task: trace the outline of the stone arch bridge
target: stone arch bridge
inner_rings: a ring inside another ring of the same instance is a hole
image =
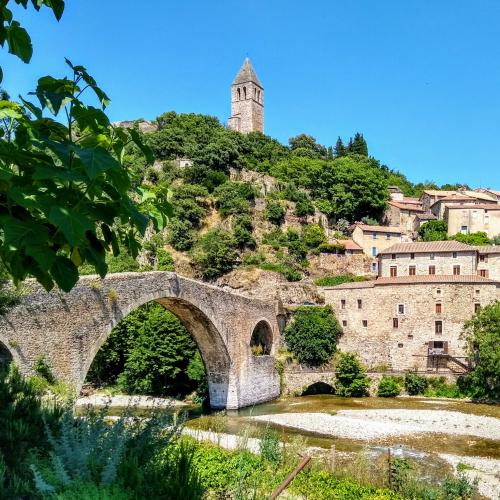
[[[148,272],[144,273],[120,273],[109,275],[102,280],[94,276],[82,277],[72,291],[66,294],[59,291],[47,292],[34,281],[25,283],[29,291],[16,306],[0,317],[0,343],[7,348],[23,373],[32,374],[35,363],[43,356],[52,369],[55,376],[80,390],[93,359],[114,326],[132,310],[150,301],[156,301],[176,315],[191,333],[201,352],[208,378],[210,403],[213,408],[234,409],[274,399],[279,396],[279,377],[274,367],[274,354],[279,344],[279,312],[276,304],[253,299],[168,272]],[[257,338],[265,355],[253,356],[251,346],[252,338]]]

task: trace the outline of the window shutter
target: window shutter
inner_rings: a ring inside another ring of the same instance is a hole
[[[443,344],[443,345],[444,351],[443,349],[444,354],[448,354],[448,341],[444,341]]]

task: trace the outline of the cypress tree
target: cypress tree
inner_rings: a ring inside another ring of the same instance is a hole
[[[358,155],[368,156],[368,149],[367,144],[363,136],[363,135],[358,132],[354,135],[354,139],[352,142],[352,147],[350,152],[354,154],[360,154]]]
[[[345,156],[346,152],[346,149],[341,138],[339,136],[336,142],[335,149],[335,157],[338,157]]]

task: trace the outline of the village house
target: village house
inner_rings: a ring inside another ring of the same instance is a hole
[[[394,243],[403,241],[403,235],[401,230],[399,227],[389,226],[375,226],[359,223],[355,223],[353,227],[352,236],[352,240],[363,249],[364,253],[369,256],[376,257],[379,252],[393,245]]]
[[[482,203],[480,204],[468,204],[452,206],[447,204],[444,211],[443,219],[446,221],[448,229],[448,235],[453,235],[459,233],[466,234],[478,232],[485,232],[490,239],[500,235],[500,204],[490,203]]]
[[[477,275],[436,275],[383,277],[373,281],[350,283],[324,288],[325,303],[332,307],[342,327],[342,335],[338,345],[342,351],[357,352],[365,365],[372,369],[382,367],[398,371],[411,370],[454,373],[464,372],[467,368],[465,344],[461,334],[464,322],[471,318],[479,308],[500,299],[500,282]]]
[[[402,243],[390,246],[378,253],[378,276],[384,277],[439,275],[470,275],[477,274],[477,265],[478,253],[475,247],[456,241],[434,241],[428,242]]]
[[[497,200],[491,199],[486,200],[475,198],[459,193],[447,197],[441,198],[435,202],[431,206],[431,213],[439,219],[444,219],[444,215],[446,208],[451,207],[459,207],[465,205],[486,204],[494,206],[498,204]]]
[[[477,274],[483,277],[500,280],[500,246],[496,245],[491,245],[487,246],[480,246],[476,247],[478,252],[477,265]]]

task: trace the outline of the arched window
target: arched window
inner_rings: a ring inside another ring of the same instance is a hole
[[[248,98],[247,97],[247,94],[246,87],[243,87],[244,99]]]
[[[258,322],[253,331],[250,344],[252,351],[253,355],[269,355],[271,352],[273,337],[271,328],[267,322],[263,320]]]
[[[254,99],[256,99],[257,95],[257,89],[255,88],[254,87],[253,92]]]
[[[261,102],[261,93],[260,89],[257,93],[257,101],[260,102]]]
[[[241,100],[241,91],[239,87],[237,90],[238,101],[239,100]]]

